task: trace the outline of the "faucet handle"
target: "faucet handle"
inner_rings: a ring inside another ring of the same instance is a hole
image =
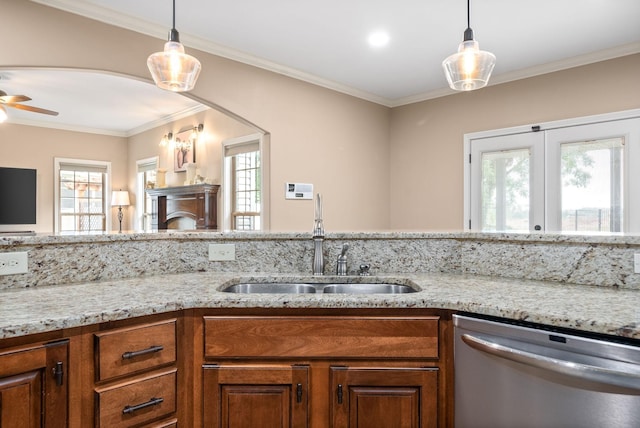
[[[362,264],[359,266],[359,270],[358,275],[361,276],[369,276],[370,274],[369,269],[370,271],[370,265],[368,264]]]

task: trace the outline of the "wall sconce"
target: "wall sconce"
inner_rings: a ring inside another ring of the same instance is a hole
[[[172,143],[173,139],[173,135],[170,131],[169,133],[164,135],[160,142],[160,147],[165,147]]]
[[[128,191],[119,190],[119,191],[112,191],[111,205],[118,208],[119,232],[122,233],[122,226],[123,214],[122,207],[130,206],[130,203]]]
[[[200,124],[194,127],[190,137],[190,139],[194,145],[198,140],[199,136],[202,132],[204,128],[204,124]]]

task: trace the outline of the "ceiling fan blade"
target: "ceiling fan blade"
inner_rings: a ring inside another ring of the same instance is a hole
[[[6,105],[10,107],[27,111],[45,114],[55,116],[56,116],[60,113],[50,110],[48,110],[40,108],[27,105],[10,103],[8,103],[4,105]]]
[[[0,102],[7,103],[15,103],[20,102],[29,101],[32,99],[28,97],[23,95],[2,95],[4,96],[0,96]]]

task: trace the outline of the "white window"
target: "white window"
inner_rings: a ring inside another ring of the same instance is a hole
[[[541,231],[590,233],[595,232],[640,232],[640,178],[631,171],[640,167],[640,110],[543,124],[535,127],[523,127],[465,135],[465,157],[468,163],[465,168],[465,228],[486,231]]]
[[[54,158],[55,203],[55,231],[62,234],[83,232],[94,233],[107,231],[107,226],[110,222],[110,216],[107,207],[109,206],[107,198],[109,194],[110,163],[97,161]]]
[[[227,140],[222,143],[223,157],[223,204],[224,208],[223,223],[223,228],[227,230],[248,231],[265,230],[264,212],[265,204],[264,180],[266,175],[263,167],[264,163],[264,135],[256,134]]]
[[[145,231],[151,230],[152,203],[151,198],[146,192],[146,189],[155,187],[157,174],[158,157],[154,157],[136,161],[137,169],[136,192],[137,195],[136,202],[136,211],[137,215],[138,229]]]

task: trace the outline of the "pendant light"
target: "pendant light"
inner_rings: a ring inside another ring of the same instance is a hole
[[[173,26],[169,33],[169,38],[164,47],[164,51],[155,53],[149,56],[147,64],[156,85],[162,89],[178,92],[189,91],[193,89],[201,69],[201,63],[194,57],[184,53],[184,47],[179,40],[179,34],[175,27],[175,0],[173,0]]]
[[[453,89],[459,91],[469,91],[481,88],[487,85],[492,71],[495,65],[496,56],[489,52],[479,50],[479,43],[474,40],[473,31],[470,27],[469,0],[467,0],[467,27],[464,33],[464,37],[463,42],[459,45],[458,52],[446,58],[442,63],[449,86]]]

